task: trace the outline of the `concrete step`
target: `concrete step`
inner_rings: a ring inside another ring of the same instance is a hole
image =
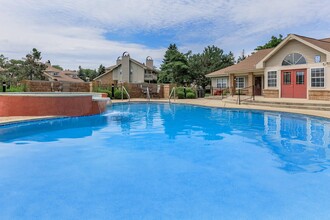
[[[249,102],[243,101],[242,103],[241,101],[241,105],[249,105],[264,106],[281,108],[285,108],[302,109],[313,110],[326,111],[330,111],[330,106],[316,105],[317,104],[311,105],[296,105],[292,104],[292,103],[288,105],[287,103],[284,104],[260,102]]]
[[[306,103],[298,102],[292,102],[272,101],[263,101],[257,100],[253,101],[252,99],[246,99],[246,98],[241,100],[241,105],[249,105],[264,106],[273,107],[284,108],[303,109],[311,110],[326,111],[330,111],[330,102],[328,103],[322,103],[304,102]],[[237,104],[237,98],[233,97],[229,97],[221,101],[228,103]]]
[[[289,106],[316,106],[314,105],[325,107],[330,107],[330,102],[328,103],[324,103],[308,102],[309,101],[303,102],[290,102],[272,101],[273,102],[266,101],[254,100],[256,101],[250,100],[244,100],[243,102],[255,103],[264,104],[284,105]]]

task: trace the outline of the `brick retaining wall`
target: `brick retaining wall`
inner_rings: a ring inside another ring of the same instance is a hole
[[[91,88],[90,83],[84,83],[86,82],[78,83],[68,82],[48,81],[38,81],[32,80],[34,81],[28,80],[26,80],[22,82],[26,87],[26,91],[29,92],[54,92],[58,91],[67,92],[91,92]]]
[[[271,90],[267,89],[269,90],[263,90],[263,96],[266,98],[279,98],[279,90]]]
[[[330,101],[330,91],[328,90],[320,91],[322,90],[309,90],[309,99],[312,100],[323,100]]]

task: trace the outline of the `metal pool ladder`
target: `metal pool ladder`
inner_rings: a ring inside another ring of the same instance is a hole
[[[170,104],[171,100],[172,95],[175,101],[176,93],[176,87],[173,87],[170,93],[169,98],[169,102]]]
[[[123,96],[124,92],[125,92],[128,98],[129,103],[130,101],[130,96],[128,92],[124,86],[122,84],[122,90],[121,95],[122,97],[121,97],[123,101],[123,98],[124,94]]]

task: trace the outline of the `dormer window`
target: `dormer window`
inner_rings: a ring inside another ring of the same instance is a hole
[[[282,67],[283,66],[295,65],[306,64],[306,60],[301,54],[297,53],[293,53],[288,55],[284,58],[284,59],[282,63]]]
[[[60,74],[57,72],[53,72],[53,76],[58,76]]]

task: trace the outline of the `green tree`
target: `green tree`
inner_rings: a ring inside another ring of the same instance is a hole
[[[213,45],[214,46],[209,46],[205,48],[202,54],[191,54],[191,52],[188,54],[189,72],[192,78],[196,84],[205,88],[209,84],[210,80],[205,75],[207,74],[234,64],[235,60],[233,54],[234,53],[225,54],[223,50]]]
[[[99,76],[105,73],[106,71],[105,67],[101,64],[99,67],[97,73],[98,71],[98,76]]]
[[[80,78],[85,81],[91,81],[96,77],[98,76],[98,72],[95,70],[89,69],[85,69],[80,66],[79,67],[78,74],[79,78]]]
[[[19,80],[20,82],[23,78],[24,72],[24,61],[20,60],[16,60],[14,59],[8,60],[8,58],[3,55],[0,55],[0,70],[1,68],[0,77],[0,81],[5,81],[9,84],[13,84],[16,85]]]
[[[2,54],[0,54],[0,68],[5,69],[5,67],[8,61],[8,58],[6,57]]]
[[[254,49],[256,50],[260,50],[264,49],[273,48],[280,44],[283,40],[283,36],[280,34],[279,33],[279,37],[272,36],[271,39],[272,40],[269,40],[266,44],[262,46],[258,46],[258,47]]]
[[[41,56],[41,52],[40,52],[35,48],[33,48],[31,53],[27,54],[24,60],[24,69],[23,78],[32,80],[37,79],[37,80],[41,80],[45,79],[44,74],[43,75],[45,68],[46,70],[46,65],[41,62],[42,57]]]
[[[161,64],[160,71],[158,78],[159,83],[160,82],[167,83],[174,83],[183,84],[191,82],[192,80],[189,74],[189,70],[187,58],[183,53],[179,52],[177,46],[174,44],[170,44],[164,56],[163,63]]]

